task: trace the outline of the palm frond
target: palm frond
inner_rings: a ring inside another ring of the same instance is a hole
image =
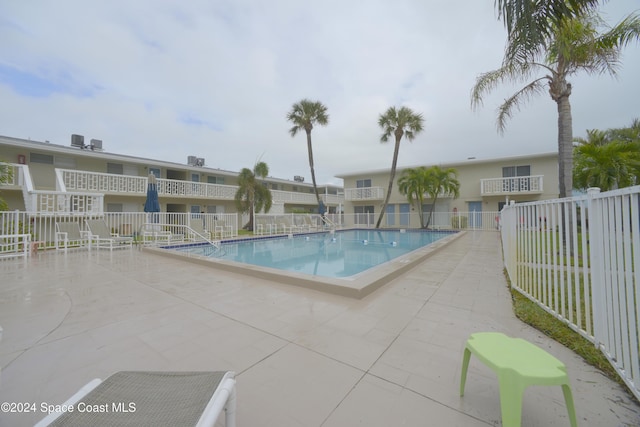
[[[413,112],[409,107],[402,107],[398,109],[394,107],[389,107],[385,113],[380,115],[378,120],[378,124],[383,130],[380,140],[382,142],[388,142],[392,135],[400,134],[410,141],[414,139],[416,135],[422,131],[424,119],[422,114]]]
[[[505,52],[505,62],[529,60],[542,52],[548,39],[553,33],[554,26],[566,19],[581,15],[598,6],[599,0],[540,0],[536,1],[526,0],[495,0],[495,5],[498,12],[498,18],[504,21],[508,36],[508,42]]]
[[[536,79],[519,90],[514,94],[503,102],[498,109],[497,125],[498,131],[501,135],[504,131],[506,126],[506,122],[512,117],[514,113],[520,110],[520,106],[530,100],[534,96],[544,92],[545,86],[545,81],[550,79],[547,76]]]
[[[541,67],[546,68],[547,66],[534,62],[528,63],[512,63],[505,65],[498,69],[481,74],[476,78],[476,83],[472,89],[471,96],[471,109],[475,110],[483,105],[483,98],[497,88],[500,84],[507,83],[517,83],[526,81],[532,77],[536,69]]]

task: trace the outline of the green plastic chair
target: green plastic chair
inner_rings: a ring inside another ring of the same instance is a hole
[[[521,420],[522,402],[524,390],[531,385],[561,385],[572,427],[577,427],[577,422],[573,398],[568,376],[565,365],[560,361],[542,349],[522,339],[509,337],[502,333],[485,332],[472,334],[466,343],[463,360],[460,387],[460,396],[463,396],[469,362],[472,353],[486,365],[495,371],[498,376],[502,422],[504,427],[521,427]]]

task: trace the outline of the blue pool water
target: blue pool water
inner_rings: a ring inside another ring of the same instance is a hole
[[[224,259],[243,263],[318,276],[337,278],[349,277],[428,245],[452,234],[451,232],[374,230],[345,230],[332,233],[323,233],[243,240],[222,243],[220,251],[207,244],[188,245],[170,248],[178,251]]]

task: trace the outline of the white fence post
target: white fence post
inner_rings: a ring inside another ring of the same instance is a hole
[[[594,331],[593,329],[594,343],[597,347],[604,343],[606,334],[606,308],[605,303],[606,299],[604,283],[605,283],[605,275],[602,261],[604,257],[603,249],[605,244],[603,229],[603,221],[600,209],[596,208],[596,202],[593,201],[594,196],[600,193],[600,188],[589,188],[587,192],[587,207],[588,213],[589,235],[591,283],[592,287],[591,292],[592,298],[591,302],[593,313]],[[595,282],[601,286],[594,286]]]

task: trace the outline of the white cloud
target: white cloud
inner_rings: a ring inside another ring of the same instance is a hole
[[[68,145],[72,132],[103,140],[106,151],[185,162],[188,154],[206,158],[208,166],[237,171],[261,158],[269,164],[273,176],[291,179],[295,175],[309,176],[305,135],[289,136],[285,116],[292,104],[305,97],[322,101],[329,108],[330,124],[313,130],[314,154],[317,178],[320,183],[338,182],[334,174],[389,167],[394,144],[380,144],[377,117],[390,106],[407,105],[425,116],[425,130],[411,143],[403,141],[399,159],[400,166],[461,160],[469,156],[488,157],[556,150],[556,106],[544,95],[532,101],[510,121],[503,137],[495,130],[495,109],[510,92],[508,88],[496,90],[477,113],[470,110],[470,91],[478,74],[499,67],[504,46],[504,26],[496,20],[493,2],[448,2],[411,0],[355,2],[233,1],[126,1],[100,2],[43,0],[39,2],[4,2],[0,7],[0,70],[15,69],[50,81],[53,88],[48,96],[24,95],[0,75],[2,134]],[[586,129],[624,126],[640,115],[637,101],[640,90],[636,77],[640,72],[640,47],[636,43],[625,49],[619,78],[575,76],[572,96],[574,135],[583,135]],[[613,23],[638,6],[634,0],[608,2],[605,8]]]

